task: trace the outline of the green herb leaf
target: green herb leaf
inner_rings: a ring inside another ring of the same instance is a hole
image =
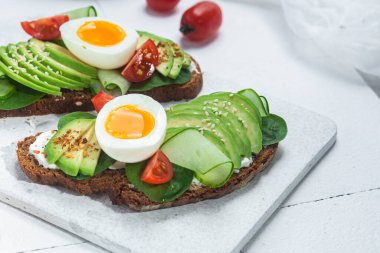
[[[15,86],[16,90],[9,96],[4,99],[0,99],[0,110],[13,110],[25,107],[36,102],[46,95],[46,94],[42,93],[26,87],[15,82],[7,78],[3,78],[5,79],[0,79],[0,87],[2,82],[7,82]]]
[[[168,182],[164,184],[157,185],[145,183],[140,180],[140,176],[146,165],[147,161],[138,163],[130,164],[126,164],[126,175],[128,179],[138,190],[142,192],[151,200],[157,202],[165,202],[172,201],[181,196],[190,186],[192,182],[194,176],[194,172],[190,170],[181,167],[173,163],[174,177]]]
[[[278,143],[286,137],[287,133],[287,125],[284,119],[274,114],[269,114],[271,115],[262,118],[262,125],[263,141],[263,145],[265,146],[273,144]]]
[[[153,88],[165,86],[173,84],[177,84],[179,85],[184,84],[191,80],[191,73],[190,71],[186,69],[182,69],[180,73],[176,79],[172,79],[168,77],[165,77],[160,74],[156,71],[152,76],[152,77],[147,80],[143,82],[137,83],[133,83],[129,89],[128,91],[145,91],[153,89]]]
[[[79,174],[77,176],[73,177],[72,178],[76,180],[84,180],[95,176],[103,172],[107,169],[113,164],[115,163],[115,160],[107,155],[106,153],[102,151],[99,157],[97,165],[93,176],[90,176]]]
[[[61,117],[58,122],[58,129],[60,129],[68,123],[72,121],[72,120],[79,119],[95,119],[96,117],[96,116],[90,113],[86,112],[72,112],[74,113],[69,113]]]

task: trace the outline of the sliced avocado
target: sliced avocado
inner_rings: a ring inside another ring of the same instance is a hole
[[[231,159],[234,165],[234,168],[240,168],[241,160],[240,154],[243,153],[242,147],[238,145],[234,137],[230,132],[224,122],[220,119],[214,117],[210,111],[208,118],[204,115],[185,112],[178,112],[180,113],[172,112],[167,112],[167,121],[168,119],[167,127],[194,127],[200,130],[204,129],[210,131],[215,134],[215,138],[219,138],[225,145]]]
[[[146,36],[140,36],[137,43],[136,48],[137,49],[139,49],[147,40],[152,39],[155,43],[156,45],[158,42],[158,41],[153,39]]]
[[[173,79],[176,79],[178,76],[181,70],[183,63],[184,55],[183,57],[183,52],[180,48],[176,43],[172,42],[171,45],[171,47],[174,53],[174,58],[173,65],[168,76],[169,77]]]
[[[44,82],[40,81],[38,77],[34,75],[34,76],[27,72],[26,69],[18,66],[18,61],[10,57],[6,51],[5,47],[0,47],[0,55],[2,62],[0,69],[6,73],[9,77],[22,84],[31,88],[48,94],[57,95],[61,95],[60,88],[56,86],[50,85]]]
[[[82,82],[88,86],[91,82],[91,76],[86,75],[64,65],[48,56],[48,53],[43,51],[41,48],[41,45],[37,45],[40,43],[33,43],[29,42],[27,48],[33,55],[38,60],[44,65],[47,67],[59,72],[68,77],[78,81]]]
[[[169,108],[170,111],[177,113],[181,113],[186,112],[195,114],[196,113],[204,115],[206,119],[209,113],[213,113],[214,116],[218,118],[222,118],[229,130],[232,130],[231,134],[238,137],[235,139],[238,145],[243,148],[243,152],[241,155],[245,157],[251,157],[251,144],[249,140],[247,130],[239,119],[235,114],[231,113],[222,107],[220,107],[213,105],[204,105],[200,103],[182,103],[176,105]],[[206,111],[208,113],[205,115]]]
[[[11,44],[7,45],[7,50],[8,54],[18,61],[19,65],[20,66],[24,68],[30,74],[34,76],[35,75],[43,82],[47,82],[48,84],[55,85],[59,87],[64,88],[76,90],[80,90],[84,88],[79,88],[74,86],[69,83],[67,83],[58,78],[56,78],[52,76],[47,72],[42,72],[39,68],[38,66],[33,65],[31,61],[30,61],[25,57],[19,54],[15,45]]]
[[[49,56],[62,64],[67,66],[68,67],[90,76],[93,78],[97,78],[97,70],[96,68],[85,63],[76,58],[70,51],[65,48],[53,43],[49,42],[45,42],[45,51],[49,53]],[[33,40],[32,38],[31,41]]]
[[[161,42],[158,42],[157,46],[159,53],[159,59],[160,63],[159,64],[156,68],[158,72],[159,72],[164,76],[168,76],[170,73],[174,63],[174,53],[169,43],[164,41],[159,41]]]
[[[260,152],[262,148],[261,118],[259,113],[256,107],[246,98],[238,94],[226,92],[219,92],[199,97],[191,102],[194,103],[200,103],[204,105],[221,107],[227,110],[232,114],[235,114],[243,124],[247,131],[248,135],[251,145],[251,151],[256,154]]]
[[[50,91],[38,86],[32,82],[23,78],[14,72],[13,68],[12,71],[9,69],[7,65],[5,65],[0,59],[0,70],[5,73],[8,77],[23,85],[28,87],[34,90],[39,91],[45,93]]]
[[[176,62],[174,58],[174,63],[177,67],[173,70],[171,70],[171,76],[169,75],[170,78],[175,79],[178,75],[182,67],[186,69],[190,67],[192,61],[190,55],[189,55],[185,52],[176,44],[172,41],[168,39],[147,32],[141,31],[139,31],[140,39],[138,43],[138,48],[149,39],[151,39],[157,44],[160,42],[165,42],[170,44],[172,48],[173,54],[174,57],[178,55],[182,55],[182,57],[178,57],[177,61]],[[180,59],[178,58],[182,58],[182,64],[180,64]],[[179,48],[180,53],[177,53],[177,52]]]
[[[171,42],[167,40],[157,36],[150,34],[146,33],[146,34],[140,36],[140,37],[137,44],[137,48],[140,48],[147,40],[152,39],[156,45],[159,53],[159,64],[156,68],[158,72],[162,74],[164,76],[168,76],[173,66],[174,60],[174,53],[171,46]]]
[[[72,146],[56,161],[56,165],[66,174],[72,176],[76,176],[78,173],[82,162],[84,157],[86,147],[87,147],[88,140],[94,136],[94,125],[88,129],[85,134],[83,134],[80,138],[76,140]]]
[[[188,54],[182,50],[183,56],[184,56],[183,60],[183,64],[182,67],[186,69],[188,69],[191,65],[192,60],[189,54]]]
[[[88,86],[85,84],[76,80],[68,78],[63,75],[58,71],[53,71],[53,69],[47,67],[42,64],[28,51],[26,47],[28,43],[24,42],[21,42],[16,45],[18,53],[22,56],[25,57],[26,61],[31,64],[45,74],[55,78],[61,81],[62,88],[65,88],[75,90],[79,90]]]
[[[93,176],[96,168],[101,151],[101,149],[99,145],[95,134],[93,134],[91,138],[88,139],[88,143],[83,153],[83,159],[80,165],[79,170],[80,174],[89,176]]]
[[[46,156],[48,163],[54,163],[68,150],[72,147],[75,143],[88,129],[94,125],[95,121],[94,119],[77,119],[71,121],[58,130],[52,138],[48,142],[44,149],[44,153]]]

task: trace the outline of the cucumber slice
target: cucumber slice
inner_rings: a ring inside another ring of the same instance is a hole
[[[169,157],[170,161],[183,167],[196,172],[197,176],[201,179],[203,184],[210,187],[218,187],[226,182],[229,178],[233,170],[233,163],[227,156],[195,129],[190,128],[176,135],[166,142],[160,149]]]
[[[247,89],[245,89],[238,92],[238,94],[240,94],[246,97],[247,98],[255,105],[259,112],[261,117],[269,116],[268,115],[268,113],[260,97],[253,89],[249,88]]]
[[[120,91],[121,95],[125,95],[130,87],[130,83],[116,70],[98,70],[98,77],[104,89],[110,91],[110,90],[114,90],[118,88]]]
[[[1,79],[0,82],[0,99],[6,99],[13,95],[16,90],[16,86],[11,83],[10,83],[8,79]]]
[[[242,122],[233,112],[226,110],[226,108],[220,106],[216,103],[189,103],[181,103],[170,107],[169,112],[175,112],[176,114],[185,113],[199,114],[203,115],[205,119],[210,118],[217,118],[223,121],[227,127],[230,131],[231,135],[238,138],[234,138],[238,146],[242,148],[243,153],[239,154],[244,157],[251,157],[251,145],[248,134],[247,130]],[[214,115],[209,115],[212,113]],[[207,110],[207,113],[204,111]]]
[[[86,17],[95,17],[97,16],[97,12],[94,6],[87,6],[89,7],[85,7],[76,9],[62,13],[61,15],[65,15],[69,16],[69,19],[76,19]]]
[[[219,138],[224,144],[232,161],[236,169],[240,168],[241,162],[241,158],[240,154],[244,154],[242,147],[237,144],[236,140],[231,132],[228,128],[224,121],[217,118],[210,112],[209,114],[209,118],[207,118],[203,115],[186,112],[178,112],[180,113],[172,112],[167,112],[167,127],[191,127],[196,128],[200,130],[206,130],[211,131],[215,134],[215,138]]]
[[[270,113],[270,110],[268,101],[267,101],[266,97],[262,96],[260,96],[260,98],[263,104],[265,109],[269,116]]]

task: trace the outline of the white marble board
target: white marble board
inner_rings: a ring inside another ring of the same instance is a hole
[[[288,124],[289,132],[286,140],[281,143],[277,154],[271,166],[245,188],[220,199],[201,202],[180,207],[142,213],[133,212],[124,207],[113,206],[106,196],[83,197],[61,188],[35,184],[25,177],[18,166],[15,151],[17,141],[33,133],[54,128],[58,116],[52,115],[35,117],[0,119],[0,200],[45,220],[109,250],[119,252],[238,252],[258,230],[313,166],[318,162],[334,143],[336,138],[336,125],[325,117],[272,97],[268,97],[272,112],[283,116]],[[220,80],[206,73],[203,93],[221,90],[237,90],[245,87]]]

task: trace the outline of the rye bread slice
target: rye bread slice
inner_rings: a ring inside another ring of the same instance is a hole
[[[36,102],[26,107],[13,110],[0,110],[0,118],[11,117],[30,116],[35,115],[58,114],[79,111],[92,111],[94,108],[91,102],[91,91],[87,89],[82,91],[72,91],[64,90],[62,96],[56,96],[48,95]],[[140,92],[133,92],[147,95],[160,102],[176,101],[186,99],[191,99],[196,97],[199,93],[203,84],[203,78],[199,64],[193,59],[194,67],[190,81],[182,85],[176,84],[155,88],[151,90]]]
[[[30,180],[36,183],[47,185],[59,185],[83,195],[89,195],[97,193],[107,193],[114,205],[125,205],[132,210],[139,211],[146,211],[183,205],[197,202],[208,199],[219,198],[236,190],[244,186],[269,165],[277,150],[278,144],[271,145],[263,149],[258,155],[254,157],[253,164],[249,167],[241,169],[239,173],[235,173],[227,183],[223,187],[217,188],[209,188],[202,186],[193,184],[183,195],[174,201],[163,203],[159,203],[151,201],[141,192],[134,188],[124,175],[124,170],[107,170],[100,174],[89,179],[79,181],[69,177],[59,170],[46,169],[39,165],[32,155],[29,154],[29,147],[35,140],[38,134],[26,138],[18,143],[17,148],[17,153],[21,169]]]

